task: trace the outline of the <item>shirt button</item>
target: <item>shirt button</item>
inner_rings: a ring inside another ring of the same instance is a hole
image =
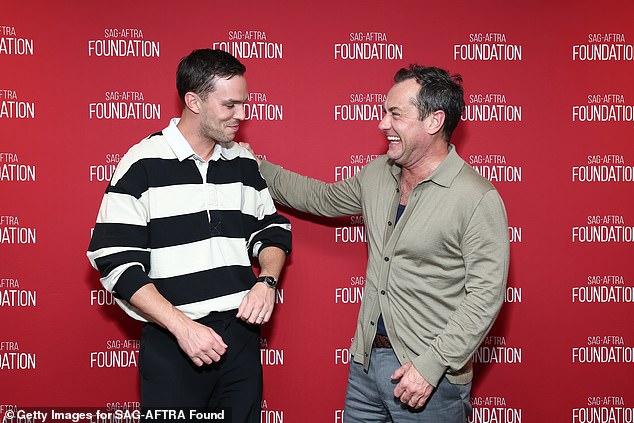
[[[390,221],[388,221],[388,226],[392,226],[392,222]]]
[[[372,321],[370,321],[370,323],[373,327],[375,323]]]
[[[381,294],[384,295],[386,294],[386,291],[385,290],[381,290]]]
[[[388,257],[384,257],[384,261],[388,262],[389,260],[389,258]]]

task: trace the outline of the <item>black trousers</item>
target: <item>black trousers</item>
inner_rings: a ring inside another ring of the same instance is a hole
[[[220,361],[209,365],[196,366],[180,348],[175,338],[167,331],[151,322],[142,327],[139,364],[142,409],[153,408],[190,408],[219,410],[224,409],[234,423],[259,423],[262,393],[262,370],[259,345],[259,327],[244,322],[236,318],[237,309],[225,312],[215,312],[197,321],[211,328],[222,337],[228,348]]]

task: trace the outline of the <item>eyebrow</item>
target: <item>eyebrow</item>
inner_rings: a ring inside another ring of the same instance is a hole
[[[223,104],[241,104],[246,103],[246,100],[233,99],[229,98],[222,101]]]
[[[397,111],[401,110],[401,108],[397,106],[393,106],[388,109],[385,108],[385,106],[383,106],[383,111],[385,112],[389,111],[390,113],[396,110]]]

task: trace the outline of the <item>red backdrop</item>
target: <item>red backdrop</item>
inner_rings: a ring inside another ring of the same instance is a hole
[[[101,196],[120,157],[141,138],[167,126],[169,118],[181,114],[173,77],[179,59],[197,47],[225,48],[246,63],[250,93],[249,120],[238,135],[271,161],[328,182],[348,177],[387,147],[385,138],[377,129],[383,100],[396,70],[412,62],[439,66],[463,75],[467,108],[453,141],[462,157],[495,183],[508,209],[512,251],[507,300],[496,324],[478,351],[472,422],[634,422],[634,332],[631,318],[634,299],[633,245],[634,115],[634,4],[629,1],[565,1],[512,5],[505,1],[426,3],[410,1],[227,2],[117,1],[102,2],[4,2],[0,26],[0,410],[32,406],[136,409],[139,397],[137,368],[139,326],[116,307],[102,288],[85,255]],[[261,342],[265,377],[262,422],[341,422],[350,344],[363,287],[366,252],[361,218],[317,219],[283,209],[293,223],[295,247],[285,272],[274,318],[263,330]]]

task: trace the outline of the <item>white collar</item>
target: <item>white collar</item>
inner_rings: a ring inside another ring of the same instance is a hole
[[[194,151],[189,143],[179,130],[177,126],[181,118],[171,118],[169,125],[162,132],[166,139],[168,144],[180,162],[189,158],[195,158],[203,161]],[[223,147],[217,143],[214,147],[210,160],[215,161],[222,159],[225,160],[231,160],[239,156],[239,148],[237,143],[232,143],[230,148]]]

